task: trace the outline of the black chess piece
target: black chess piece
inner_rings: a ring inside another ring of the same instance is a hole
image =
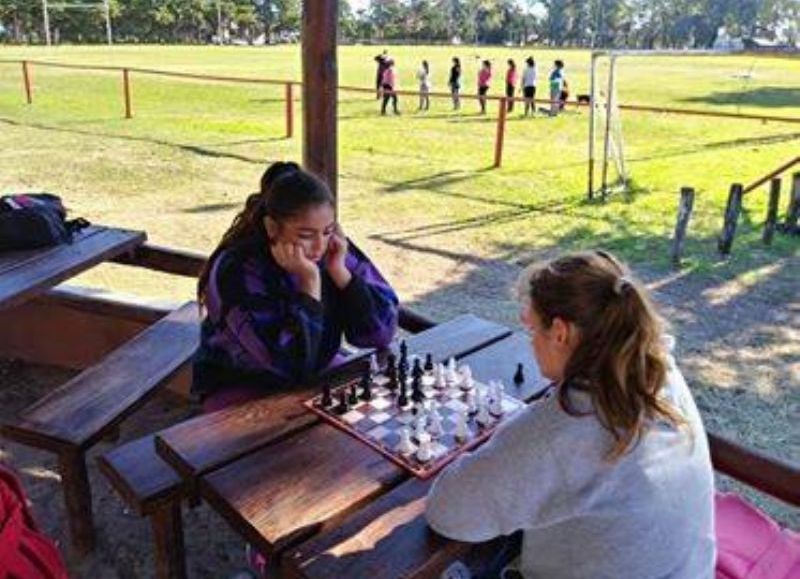
[[[412,370],[412,376],[414,379],[421,378],[424,373],[421,362],[419,358],[415,358]]]
[[[524,379],[523,364],[518,362],[516,371],[513,377],[514,383],[518,386],[524,382],[525,378]]]
[[[415,377],[412,381],[412,394],[411,399],[415,402],[420,402],[424,400],[425,396],[422,390],[421,377]]]
[[[391,375],[392,373],[397,371],[397,357],[393,354],[389,354],[386,358],[386,374]]]
[[[322,408],[328,408],[333,405],[333,399],[331,393],[331,387],[327,383],[323,385],[323,393],[321,401]]]
[[[346,391],[342,390],[339,395],[339,401],[337,405],[334,409],[334,413],[341,415],[347,413],[349,409]]]
[[[398,371],[398,383],[402,386],[406,384],[407,382],[407,376],[406,369],[401,366]]]
[[[398,387],[398,371],[396,367],[388,372],[388,379],[387,388],[393,393]]]
[[[347,400],[348,404],[351,406],[358,404],[358,397],[355,384],[350,386],[349,393]]]
[[[400,346],[401,360],[406,360],[407,362],[408,353],[408,349],[407,344],[405,340],[401,340]]]
[[[407,394],[407,388],[404,380],[400,382],[400,393],[398,399],[398,406],[402,408],[407,406],[409,402]]]
[[[368,401],[372,399],[371,385],[372,381],[370,372],[368,371],[362,376],[360,386],[361,388],[360,399],[364,401]]]
[[[432,355],[431,353],[427,353],[425,361],[424,368],[426,372],[432,372],[434,369],[434,365]]]

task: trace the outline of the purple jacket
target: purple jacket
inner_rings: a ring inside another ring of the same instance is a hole
[[[222,251],[213,262],[207,288],[206,314],[201,327],[201,344],[195,356],[193,389],[202,396],[224,387],[255,384],[269,389],[307,382],[329,365],[341,346],[342,336],[352,345],[363,347],[382,347],[390,342],[396,330],[398,317],[398,297],[377,269],[351,241],[345,263],[354,277],[343,291],[337,288],[326,270],[322,268],[322,298],[320,302],[297,290],[297,280],[277,264],[271,254],[265,237],[259,236]]]

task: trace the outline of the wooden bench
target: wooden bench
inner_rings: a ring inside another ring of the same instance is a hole
[[[8,438],[24,444],[53,452],[58,455],[72,542],[78,553],[85,554],[93,549],[95,539],[91,503],[91,491],[87,474],[85,454],[89,448],[104,437],[114,433],[121,421],[147,401],[156,391],[185,365],[200,343],[197,303],[189,302],[146,329],[102,360],[20,413],[17,421],[3,426],[2,432]]]

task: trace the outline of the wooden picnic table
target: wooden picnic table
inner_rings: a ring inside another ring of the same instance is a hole
[[[469,558],[473,547],[434,536],[423,520],[423,497],[431,481],[419,481],[365,444],[314,417],[300,403],[317,392],[317,388],[305,388],[194,419],[165,430],[156,436],[157,451],[231,526],[272,561],[279,561],[283,575],[303,577],[363,577],[428,576],[456,557]],[[430,353],[439,361],[453,356],[470,365],[477,380],[504,379],[508,393],[529,401],[546,387],[532,356],[528,336],[468,314],[407,338],[410,353]],[[340,543],[360,544],[361,555],[339,558],[331,555]],[[525,366],[525,383],[516,387],[511,380],[518,362]],[[364,521],[379,521],[380,534]],[[398,505],[408,503],[409,508],[400,508],[401,516],[396,516]]]
[[[59,283],[100,263],[131,251],[146,241],[146,233],[99,226],[91,226],[75,234],[73,242],[29,250],[0,252],[0,309],[8,309],[18,305],[40,294]]]

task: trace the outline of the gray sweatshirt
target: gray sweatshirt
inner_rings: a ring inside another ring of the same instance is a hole
[[[526,578],[605,578],[624,579],[671,578],[700,579],[713,577],[716,557],[713,522],[713,475],[705,432],[693,398],[673,359],[664,393],[686,418],[690,428],[679,430],[663,423],[653,423],[637,447],[612,463],[605,458],[614,440],[594,416],[574,417],[562,411],[555,392],[521,411],[497,431],[486,445],[458,459],[436,480],[427,499],[427,520],[434,530],[455,540],[478,542],[524,530],[519,569]],[[574,402],[588,410],[592,405],[586,394]]]

